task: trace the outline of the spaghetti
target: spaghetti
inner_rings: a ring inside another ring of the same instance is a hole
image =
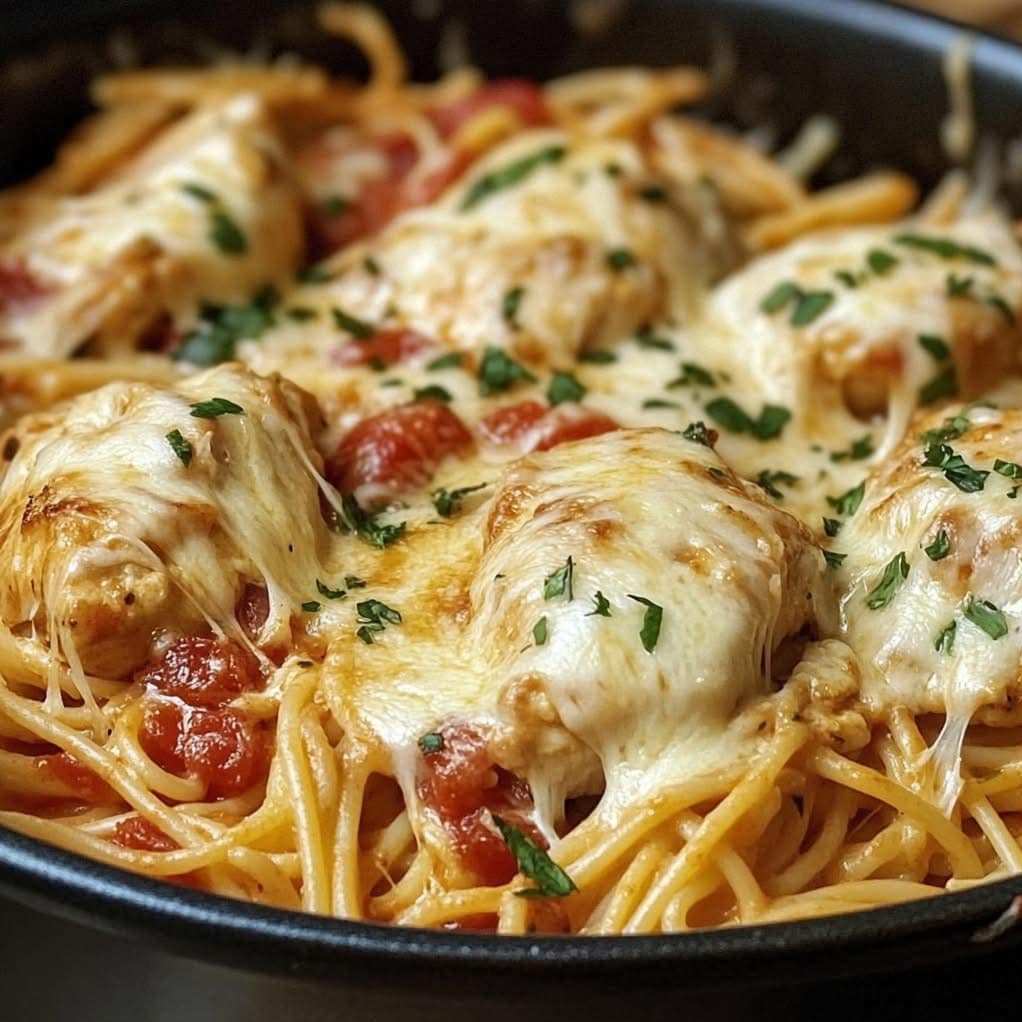
[[[97,113],[39,178],[0,197],[0,319],[3,433],[0,497],[0,825],[130,871],[278,907],[405,925],[521,933],[639,934],[802,918],[921,898],[1022,869],[1022,722],[1019,718],[1019,359],[1022,257],[1012,224],[957,173],[915,214],[916,184],[886,171],[811,194],[803,182],[839,141],[833,123],[815,123],[781,160],[678,111],[703,96],[708,80],[691,68],[594,70],[539,86],[458,69],[431,86],[409,84],[401,50],[371,9],[334,3],[322,9],[323,28],[357,43],[372,67],[363,88],[296,64],[121,73],[96,82]]]

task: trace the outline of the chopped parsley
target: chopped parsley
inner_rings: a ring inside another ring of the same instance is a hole
[[[697,421],[689,424],[681,433],[684,439],[712,448],[717,440],[718,436],[715,430],[710,429],[701,421]]]
[[[584,616],[596,616],[611,617],[611,605],[602,592],[598,590],[593,597],[594,609]]]
[[[629,249],[620,247],[609,250],[606,254],[605,260],[609,268],[616,272],[635,266],[637,263],[636,255]]]
[[[198,323],[184,338],[180,346],[172,355],[175,360],[186,361],[199,366],[210,366],[234,359],[237,342],[247,339],[257,339],[276,322],[273,311],[279,300],[278,294],[271,285],[257,293],[249,304],[223,305],[204,303],[201,308]]]
[[[639,189],[638,196],[645,201],[652,203],[659,203],[666,202],[668,198],[668,193],[662,186],[654,184],[650,184]]]
[[[758,475],[756,479],[757,484],[762,488],[772,497],[776,499],[783,499],[784,495],[777,485],[778,483],[789,486],[796,485],[800,478],[783,470],[763,470]]]
[[[677,402],[658,398],[650,398],[643,401],[641,407],[645,410],[668,409],[676,409],[680,407]]]
[[[792,281],[781,281],[760,301],[760,310],[771,315],[782,310],[789,304],[800,296],[802,292],[800,287]]]
[[[239,405],[227,399],[219,397],[215,397],[208,400],[197,402],[190,405],[192,417],[212,419],[225,415],[244,415],[244,409]]]
[[[852,442],[848,450],[831,452],[830,457],[831,462],[839,463],[847,461],[862,460],[871,456],[874,452],[873,438],[867,434]]]
[[[983,250],[967,245],[963,245],[951,239],[906,232],[894,237],[894,242],[902,246],[932,253],[943,259],[960,259],[981,265],[994,266],[998,264],[993,256]]]
[[[919,345],[938,362],[943,361],[949,358],[951,353],[948,344],[941,337],[930,334],[920,334],[917,338]]]
[[[1017,480],[1022,479],[1022,465],[1014,462],[1007,461],[1000,459],[996,459],[993,466],[993,470],[999,474],[1007,478]]]
[[[964,414],[960,414],[945,419],[941,426],[918,435],[920,440],[927,447],[931,445],[958,438],[968,431],[971,426],[970,420]]]
[[[503,297],[502,302],[502,316],[504,320],[511,328],[516,330],[521,328],[517,318],[520,306],[526,290],[522,286],[518,286],[507,291]]]
[[[555,371],[552,376],[546,392],[546,397],[552,406],[567,402],[580,402],[587,392],[585,386],[579,382],[577,378],[569,372]]]
[[[940,443],[932,443],[925,449],[924,466],[939,468],[947,480],[964,492],[978,492],[984,489],[986,477],[990,474],[988,470],[978,470],[968,465],[960,455],[955,453],[949,445]]]
[[[754,419],[734,401],[726,397],[720,397],[709,402],[705,407],[708,414],[720,425],[731,432],[751,434],[762,442],[778,437],[791,417],[791,412],[782,406],[764,405],[758,417]]]
[[[241,255],[248,251],[248,242],[246,237],[232,217],[223,209],[213,209],[210,214],[209,240],[224,254],[233,255]]]
[[[306,601],[301,604],[301,608],[304,612],[311,613],[316,613],[320,611],[322,605],[317,601]]]
[[[1014,312],[1005,299],[999,294],[993,293],[984,298],[985,303],[999,312],[1005,320],[1008,325],[1014,326],[1016,322],[1016,317]]]
[[[516,383],[522,381],[536,382],[536,378],[532,373],[519,363],[510,358],[502,349],[491,346],[486,348],[478,371],[480,395],[487,396],[507,390]]]
[[[319,594],[330,600],[342,599],[346,597],[347,593],[344,589],[334,588],[328,586],[317,578],[316,583],[316,587]]]
[[[565,146],[555,145],[546,147],[536,152],[507,164],[503,167],[487,173],[476,179],[466,193],[460,207],[463,212],[471,210],[494,194],[509,187],[519,184],[541,167],[547,164],[555,164],[561,161],[566,154]]]
[[[791,305],[793,306],[790,320],[791,326],[804,326],[810,324],[830,306],[834,299],[834,294],[830,291],[805,291],[792,281],[784,281],[777,284],[760,302],[760,310],[771,316]]]
[[[284,314],[290,319],[295,322],[306,322],[318,318],[319,314],[318,310],[310,307],[302,306],[293,306],[284,310]]]
[[[296,278],[299,283],[310,284],[326,283],[332,279],[332,274],[322,266],[313,264],[298,271]]]
[[[904,553],[900,551],[885,567],[883,574],[878,584],[867,594],[866,604],[869,609],[876,610],[887,607],[891,602],[909,573],[910,568]]]
[[[848,554],[846,554],[828,550],[822,550],[828,568],[834,570],[839,569]]]
[[[403,621],[400,612],[375,599],[371,599],[357,603],[356,607],[358,628],[356,634],[365,644],[374,644],[375,636],[384,631],[388,624],[399,624]]]
[[[405,523],[391,524],[380,524],[377,520],[377,516],[367,512],[361,507],[353,494],[345,494],[342,499],[342,512],[338,515],[335,511],[335,527],[354,533],[371,545],[381,549],[398,540],[404,533],[406,527]]]
[[[380,276],[382,272],[382,269],[379,263],[373,256],[369,255],[363,259],[363,268],[372,276]]]
[[[685,386],[697,386],[716,387],[716,381],[712,373],[697,364],[690,362],[682,362],[681,367],[681,375],[666,384],[667,389],[672,389]]]
[[[578,358],[579,362],[594,364],[608,364],[616,362],[619,358],[615,353],[606,349],[594,349],[580,354]]]
[[[417,743],[423,754],[427,755],[436,753],[442,751],[445,746],[444,738],[442,734],[438,732],[429,732],[420,736]]]
[[[547,617],[543,616],[537,621],[532,630],[533,639],[536,646],[542,646],[546,644],[548,637],[548,626]]]
[[[934,644],[934,648],[938,653],[950,655],[953,651],[957,628],[957,622],[953,619],[949,624],[944,627],[938,634]]]
[[[420,388],[416,388],[413,392],[413,401],[419,401],[430,400],[445,403],[450,403],[453,399],[449,391],[440,385],[432,384]]]
[[[962,277],[952,273],[947,276],[946,283],[946,292],[949,297],[964,298],[968,298],[972,297],[972,290],[975,280],[973,276]]]
[[[217,196],[214,192],[202,185],[194,182],[187,182],[181,185],[181,191],[199,200],[208,204],[213,204],[219,201]]]
[[[185,467],[189,466],[193,456],[193,449],[192,445],[181,433],[179,429],[175,429],[166,434],[166,439],[174,452]]]
[[[570,555],[563,566],[545,578],[543,594],[545,602],[566,594],[568,603],[573,600],[573,581],[574,565],[573,560]]]
[[[570,876],[550,858],[547,852],[535,843],[518,828],[508,823],[494,813],[491,818],[515,860],[519,871],[536,883],[536,887],[517,890],[514,894],[524,897],[565,897],[578,890]]]
[[[850,517],[855,514],[862,502],[865,489],[865,480],[838,497],[826,496],[828,504],[836,510],[838,514],[844,517]]]
[[[827,517],[823,517],[822,521],[824,532],[827,536],[832,538],[837,536],[843,524],[840,520]]]
[[[351,315],[340,307],[334,306],[331,310],[334,320],[337,326],[359,340],[365,340],[369,338],[376,332],[375,327],[368,323]]]
[[[948,366],[920,388],[918,394],[920,403],[924,405],[933,403],[941,399],[955,396],[958,392],[957,372],[954,366]]]
[[[876,248],[870,250],[867,255],[866,260],[869,267],[873,272],[879,276],[885,275],[898,264],[900,260],[885,249]]]
[[[463,359],[463,355],[458,352],[451,352],[433,359],[426,365],[426,369],[430,371],[434,371],[452,368],[457,368],[461,366]]]
[[[994,604],[986,600],[977,600],[974,596],[970,595],[963,610],[964,617],[981,629],[993,640],[997,640],[1005,636],[1008,632],[1008,626],[1004,613]]]
[[[644,597],[628,594],[628,598],[645,606],[646,608],[640,633],[640,639],[644,648],[649,654],[655,650],[659,637],[662,624],[663,608]]]
[[[866,279],[866,275],[864,274],[858,276],[854,273],[848,270],[835,270],[834,277],[840,282],[850,289],[855,289]]]
[[[949,554],[951,547],[950,538],[946,530],[942,528],[932,542],[924,548],[924,551],[931,560],[936,561],[943,559]]]
[[[351,207],[352,203],[350,199],[344,196],[337,194],[326,197],[322,202],[322,208],[325,213],[330,216],[337,216],[341,215]]]
[[[347,575],[344,580],[345,586],[349,589],[362,588],[366,587],[367,583],[366,580],[354,575]]]
[[[635,339],[640,346],[651,349],[665,351],[675,351],[675,344],[669,339],[657,335],[649,325],[644,325],[637,331]]]
[[[442,517],[450,517],[460,510],[461,504],[465,497],[486,487],[488,483],[484,482],[479,484],[460,488],[449,491],[445,488],[440,488],[434,491],[431,496],[435,508]]]

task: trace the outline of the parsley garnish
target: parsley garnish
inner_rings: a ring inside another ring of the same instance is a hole
[[[989,471],[974,469],[965,462],[961,455],[956,454],[949,445],[933,443],[926,448],[923,465],[930,467],[940,468],[947,480],[964,492],[977,492],[983,490]]]
[[[951,239],[910,233],[904,233],[893,238],[896,244],[929,252],[945,259],[961,259],[978,264],[992,266],[997,264],[993,256],[983,250],[967,245],[963,245]]]
[[[473,208],[497,192],[520,183],[543,165],[558,163],[566,153],[565,147],[557,145],[547,147],[510,163],[502,168],[490,172],[477,179],[468,190],[460,206],[461,211],[467,211]]]
[[[920,403],[924,405],[932,403],[943,398],[955,396],[958,392],[957,372],[954,366],[949,366],[920,388],[918,394]]]
[[[919,439],[926,446],[952,439],[956,439],[964,434],[972,426],[970,421],[963,413],[946,419],[941,426],[920,434]]]
[[[573,578],[574,566],[573,559],[569,556],[563,566],[545,578],[543,595],[545,602],[567,593],[567,602],[571,602],[573,598]]]
[[[219,397],[215,397],[208,400],[198,402],[191,404],[191,417],[213,419],[223,415],[245,415],[244,410],[241,406],[227,399]]]
[[[782,470],[762,470],[757,477],[756,482],[762,488],[772,497],[776,499],[783,499],[784,493],[777,487],[777,483],[792,486],[799,482],[799,477]]]
[[[839,569],[848,554],[846,554],[828,550],[822,550],[828,568],[834,570]]]
[[[949,554],[951,547],[950,538],[946,530],[942,528],[932,542],[924,548],[924,551],[931,560],[936,561],[943,559]]]
[[[166,434],[166,439],[173,450],[185,467],[188,467],[193,457],[193,449],[192,445],[181,433],[178,429],[175,429]]]
[[[681,365],[681,375],[666,384],[667,390],[689,385],[715,387],[716,383],[714,376],[707,370],[697,364],[685,361]]]
[[[597,616],[611,617],[611,605],[602,592],[598,590],[593,597],[594,609],[584,616]]]
[[[519,381],[535,382],[536,378],[532,373],[519,363],[511,359],[501,348],[486,347],[478,372],[480,383],[480,395],[487,396],[506,390]]]
[[[314,308],[302,306],[293,306],[284,310],[284,314],[290,319],[296,322],[306,322],[318,318],[319,312]]]
[[[572,373],[560,371],[555,371],[552,376],[546,392],[547,399],[552,406],[567,402],[580,402],[586,393],[586,389]]]
[[[318,593],[328,599],[334,600],[346,598],[347,594],[344,589],[332,588],[328,586],[320,580],[316,579],[316,586]]]
[[[636,265],[637,260],[633,252],[629,249],[621,247],[609,250],[605,257],[608,267],[616,272],[618,272]]]
[[[527,897],[564,897],[578,890],[571,878],[549,855],[518,828],[508,823],[495,814],[491,814],[498,831],[514,857],[520,872],[536,883],[536,887],[514,891],[516,895]]]
[[[953,619],[949,624],[944,627],[938,634],[934,644],[934,649],[938,652],[944,654],[951,654],[953,650],[957,627],[957,622]]]
[[[716,431],[708,428],[703,421],[696,421],[688,425],[681,434],[684,439],[712,448],[718,439],[718,435]]]
[[[435,508],[442,517],[450,517],[459,510],[464,497],[485,488],[489,483],[484,482],[478,484],[449,491],[445,488],[440,488],[433,492],[432,499]]]
[[[1015,325],[1016,319],[1015,313],[1003,297],[993,292],[984,299],[985,303],[998,311],[1005,320],[1008,325]]]
[[[839,463],[851,460],[862,460],[871,456],[874,452],[873,440],[871,436],[867,434],[855,440],[847,450],[831,452],[830,458],[831,462]]]
[[[379,263],[373,256],[369,255],[363,259],[363,266],[367,273],[373,276],[380,276],[382,272],[382,269]]]
[[[546,644],[548,637],[548,623],[545,615],[537,621],[532,630],[534,641],[536,646],[542,646]]]
[[[975,282],[974,277],[970,276],[966,277],[960,277],[953,273],[947,275],[946,284],[946,289],[948,297],[954,297],[967,298],[972,297],[972,289]]]
[[[393,543],[403,535],[406,527],[405,523],[383,525],[378,523],[375,515],[370,514],[361,508],[353,494],[345,494],[342,499],[342,511],[338,516],[335,512],[335,525],[345,530],[356,534],[371,545],[381,549]]]
[[[965,617],[980,628],[993,640],[997,640],[1005,636],[1008,632],[1008,626],[1004,613],[994,604],[986,600],[977,600],[974,596],[970,595],[963,611]]]
[[[839,532],[843,523],[839,520],[826,517],[822,518],[824,533],[829,537],[834,538]]]
[[[204,186],[194,182],[188,182],[181,185],[181,190],[185,193],[203,202],[211,204],[219,202],[217,195],[212,191]]]
[[[771,315],[783,309],[792,301],[800,296],[802,292],[800,287],[792,281],[784,281],[777,284],[760,302],[760,310]]]
[[[445,403],[449,403],[453,400],[452,396],[448,390],[442,386],[433,384],[418,388],[413,391],[413,399],[415,402],[428,400]]]
[[[643,623],[640,633],[640,637],[643,647],[648,653],[652,653],[656,647],[661,629],[663,612],[663,608],[644,597],[628,594],[628,598],[645,606],[646,610],[644,614]]]
[[[352,575],[347,575],[344,580],[345,585],[348,589],[363,588],[367,585],[366,580]]]
[[[714,421],[729,431],[739,433],[750,433],[763,442],[778,437],[791,417],[791,412],[782,406],[764,405],[758,417],[754,419],[735,402],[728,397],[720,397],[709,402],[704,408]]]
[[[659,185],[653,184],[642,187],[637,193],[639,197],[645,201],[653,203],[661,203],[667,201],[668,195],[665,189]]]
[[[640,346],[651,349],[665,351],[675,351],[675,344],[669,339],[656,335],[651,326],[645,324],[637,331],[635,339]]]
[[[1017,480],[1022,478],[1022,465],[1014,462],[1007,461],[1000,459],[996,459],[993,466],[993,470],[999,474],[1008,478]]]
[[[179,348],[173,352],[173,358],[201,366],[210,366],[234,359],[237,342],[246,339],[256,339],[275,323],[273,309],[280,297],[272,286],[265,287],[246,305],[220,305],[205,303],[201,308],[198,323],[184,338]]]
[[[374,327],[370,324],[351,315],[339,307],[334,306],[331,310],[336,325],[357,339],[362,340],[368,339],[376,332]]]
[[[301,604],[301,608],[304,612],[311,613],[319,612],[321,608],[321,604],[317,601],[306,601]]]
[[[849,517],[855,514],[862,502],[865,488],[865,480],[856,486],[837,497],[826,496],[827,501],[842,517]]]
[[[502,316],[506,323],[513,329],[519,329],[520,325],[517,318],[518,313],[525,291],[524,287],[518,286],[507,291],[504,296],[502,302]]]
[[[791,326],[805,326],[812,322],[826,310],[835,299],[831,291],[805,291],[792,281],[783,281],[776,285],[760,302],[760,310],[771,315],[794,303],[790,320]]]
[[[950,349],[947,343],[939,336],[928,334],[920,334],[917,338],[919,345],[938,362],[943,361],[950,357]]]
[[[866,259],[871,270],[876,274],[880,276],[884,275],[896,266],[900,261],[885,249],[873,249],[868,252]]]
[[[650,398],[643,401],[641,407],[645,410],[668,409],[675,409],[680,407],[677,402],[658,398]]]
[[[900,551],[886,566],[880,581],[867,595],[866,604],[869,609],[875,610],[887,607],[908,575],[910,568],[904,553]]]
[[[209,237],[211,241],[221,252],[231,255],[237,255],[244,254],[248,249],[248,243],[246,237],[231,216],[224,209],[215,209],[210,212],[210,222]]]
[[[332,274],[320,265],[311,265],[298,271],[296,275],[298,282],[306,284],[315,284],[329,282],[332,278]]]
[[[582,352],[578,357],[578,361],[585,363],[596,364],[609,364],[617,361],[618,357],[614,352],[604,349],[594,349],[594,350]]]
[[[360,625],[356,633],[359,638],[367,644],[371,644],[375,641],[374,636],[385,630],[388,623],[393,624],[400,624],[402,620],[400,612],[375,599],[371,599],[357,603],[356,610],[358,615],[357,621]]]
[[[417,743],[422,753],[426,755],[435,753],[443,750],[445,745],[444,738],[442,734],[438,732],[431,732],[421,735]]]
[[[460,367],[464,356],[458,352],[452,352],[447,354],[440,356],[427,363],[426,369],[432,371]]]
[[[344,196],[336,194],[326,197],[322,202],[322,209],[330,216],[337,216],[341,215],[351,207],[351,200]]]

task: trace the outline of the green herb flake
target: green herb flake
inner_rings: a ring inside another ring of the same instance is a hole
[[[962,277],[952,273],[947,276],[946,283],[946,292],[948,297],[959,298],[973,298],[972,291],[975,281],[973,276]]]
[[[900,260],[885,249],[876,248],[869,251],[866,258],[869,268],[877,275],[881,277],[897,266]]]
[[[516,383],[522,381],[535,382],[536,378],[532,373],[519,363],[510,358],[502,349],[492,346],[486,348],[478,371],[480,395],[487,396],[507,390]]]
[[[939,444],[947,440],[958,438],[968,431],[971,426],[970,420],[962,413],[955,416],[947,418],[940,427],[926,431],[919,436],[920,441],[927,447],[934,444]]]
[[[224,254],[233,255],[241,255],[248,251],[248,243],[247,238],[230,215],[224,209],[213,209],[210,214],[209,240]]]
[[[543,597],[546,602],[566,594],[568,603],[573,600],[573,582],[574,564],[570,555],[563,566],[555,571],[544,579]]]
[[[449,491],[445,488],[440,488],[434,491],[431,496],[435,508],[442,517],[450,517],[459,511],[463,500],[467,496],[484,488],[489,484],[484,482],[479,484],[460,488]]]
[[[316,583],[317,592],[324,597],[331,600],[343,599],[347,596],[347,592],[343,589],[333,588],[325,584],[317,578]]]
[[[184,338],[180,346],[172,354],[173,359],[201,366],[211,366],[235,359],[236,345],[242,340],[259,338],[264,332],[275,324],[274,309],[280,297],[271,285],[259,291],[248,304],[229,305],[203,304],[197,324]]]
[[[426,365],[426,369],[430,371],[435,371],[460,367],[463,360],[463,355],[458,352],[451,352],[433,359]]]
[[[413,392],[413,401],[432,401],[444,403],[450,403],[453,399],[451,393],[445,388],[439,385],[431,384],[420,388],[416,388]]]
[[[547,617],[543,616],[537,621],[532,630],[532,633],[535,645],[538,647],[545,645],[548,638],[548,626]]]
[[[388,524],[379,524],[377,516],[364,511],[353,494],[345,494],[342,498],[342,509],[340,515],[335,512],[334,525],[339,531],[347,531],[355,534],[372,546],[382,549],[397,541],[405,533],[406,523]]]
[[[572,373],[560,371],[555,371],[552,376],[546,392],[547,401],[553,406],[568,402],[580,402],[585,395],[587,390]]]
[[[757,484],[762,488],[772,497],[776,499],[783,499],[784,495],[777,485],[778,484],[793,486],[799,481],[799,477],[782,470],[767,470],[760,471],[756,479]]]
[[[712,448],[718,439],[718,435],[716,431],[708,428],[703,421],[696,421],[688,425],[682,432],[683,438],[689,441],[700,444],[704,446]]]
[[[792,281],[781,281],[760,302],[760,310],[767,314],[772,315],[780,311],[802,295],[802,289]]]
[[[846,554],[828,550],[822,550],[828,569],[835,570],[839,569],[847,556]]]
[[[833,462],[838,463],[849,461],[862,460],[870,457],[874,452],[873,438],[867,434],[854,441],[847,450],[832,452],[829,459]]]
[[[1004,613],[994,604],[986,600],[977,600],[974,596],[970,595],[963,610],[964,617],[985,632],[989,637],[995,641],[1007,635],[1009,629]]]
[[[651,184],[640,188],[637,194],[642,199],[647,202],[656,204],[668,201],[668,193],[661,185]]]
[[[604,349],[596,349],[583,352],[578,357],[578,362],[593,364],[610,364],[618,361],[618,357],[614,352]]]
[[[219,202],[218,196],[213,191],[198,183],[194,182],[187,182],[181,185],[181,191],[198,200],[208,204],[214,204]]]
[[[306,601],[301,604],[301,608],[304,612],[311,613],[319,612],[321,608],[321,604],[316,601]]]
[[[244,415],[244,409],[239,405],[227,399],[219,397],[190,404],[192,417],[208,419],[213,419],[225,415]]]
[[[514,858],[520,872],[536,883],[537,887],[515,891],[516,895],[528,897],[565,897],[579,890],[570,876],[550,858],[547,852],[534,842],[519,829],[493,813],[492,818],[501,836]]]
[[[949,624],[944,627],[938,634],[934,644],[934,649],[940,654],[950,655],[953,651],[957,628],[957,622],[953,619]]]
[[[373,256],[369,255],[363,259],[363,267],[368,274],[375,277],[379,277],[382,273],[382,269],[378,261]]]
[[[950,348],[944,339],[938,336],[930,334],[920,334],[917,338],[919,345],[938,362],[944,361],[949,358],[951,353]]]
[[[843,524],[840,520],[827,517],[823,517],[822,521],[825,534],[829,537],[833,538],[838,534]]]
[[[444,738],[442,734],[438,732],[429,732],[419,737],[417,744],[423,754],[428,755],[442,751],[445,746]]]
[[[649,410],[676,409],[680,407],[678,403],[673,401],[657,398],[650,398],[643,401],[641,407],[644,410]]]
[[[850,517],[854,515],[862,503],[865,490],[865,480],[838,497],[827,496],[827,502],[832,507],[843,517]]]
[[[951,547],[950,538],[946,530],[942,528],[932,542],[928,545],[924,547],[924,551],[931,560],[938,561],[944,558],[949,554]]]
[[[315,309],[310,307],[300,306],[293,306],[284,310],[284,314],[290,319],[295,322],[306,322],[318,318],[319,312]]]
[[[308,284],[317,284],[329,282],[332,278],[332,274],[324,267],[320,265],[312,265],[299,270],[296,275],[296,278],[299,283]]]
[[[699,365],[691,362],[682,362],[681,367],[681,375],[666,384],[666,389],[673,389],[686,386],[697,386],[716,387],[716,380],[712,373]]]
[[[834,300],[834,294],[829,291],[816,291],[803,293],[798,299],[790,320],[791,325],[797,327],[808,325],[824,313]]]
[[[193,449],[192,445],[182,434],[179,429],[175,429],[166,434],[166,439],[174,452],[185,467],[189,466],[193,456]]]
[[[636,335],[636,342],[642,347],[655,350],[666,351],[675,351],[675,345],[670,339],[657,335],[649,325],[645,325],[639,329]]]
[[[357,622],[360,626],[355,634],[368,644],[372,644],[378,634],[384,631],[388,624],[399,624],[403,621],[400,612],[375,599],[370,599],[356,604]]]
[[[895,237],[894,242],[905,247],[928,252],[944,259],[960,259],[981,265],[994,266],[998,264],[993,256],[983,250],[967,245],[963,245],[951,239],[906,232]]]
[[[1014,326],[1016,323],[1016,316],[1014,311],[1004,298],[1000,294],[992,293],[983,299],[984,303],[998,311],[1009,326]]]
[[[715,422],[731,432],[751,434],[762,442],[778,437],[792,416],[790,410],[781,406],[765,405],[757,418],[753,418],[732,399],[725,397],[720,397],[711,401],[705,406],[705,410]]]
[[[608,267],[616,272],[620,272],[626,269],[637,265],[637,259],[634,253],[630,249],[619,247],[610,250],[606,253],[605,260]]]
[[[337,326],[359,340],[369,339],[376,332],[376,328],[372,325],[351,315],[339,307],[335,306],[330,310]]]
[[[640,633],[640,639],[646,652],[651,653],[655,650],[661,630],[663,613],[663,608],[644,597],[628,594],[628,598],[645,606],[646,608]]]
[[[524,287],[518,286],[507,291],[503,297],[501,310],[504,321],[513,329],[519,329],[518,314],[525,291]]]
[[[344,580],[345,586],[349,589],[364,588],[367,584],[366,580],[354,575],[347,575]]]
[[[534,153],[514,161],[498,169],[485,174],[475,180],[466,193],[460,207],[462,212],[469,211],[496,193],[509,187],[519,184],[544,165],[558,163],[564,158],[566,151],[565,146],[556,145],[546,147]]]
[[[910,567],[904,553],[900,551],[885,567],[883,574],[878,584],[867,594],[866,601],[867,607],[872,610],[883,609],[889,605],[909,573]]]
[[[918,393],[920,403],[924,405],[930,404],[942,399],[955,396],[958,392],[957,372],[954,366],[949,366],[921,387]]]
[[[1007,478],[1017,480],[1022,478],[1022,465],[1014,462],[1007,461],[1000,459],[996,459],[993,466],[993,470],[997,473]]]
[[[598,590],[593,597],[594,609],[584,616],[596,616],[611,617],[611,605],[602,592]]]
[[[948,444],[929,444],[925,451],[923,464],[928,467],[935,467],[942,471],[946,479],[963,492],[978,492],[984,489],[986,477],[990,474],[988,470],[978,470],[968,465],[960,455],[955,453]]]

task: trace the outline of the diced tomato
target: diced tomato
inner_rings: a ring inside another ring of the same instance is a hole
[[[621,428],[619,424],[602,413],[572,405],[565,405],[550,409],[536,401],[529,400],[499,408],[480,421],[479,428],[484,437],[492,443],[500,445],[516,445],[524,452],[550,449],[562,443],[594,436]]]
[[[111,839],[114,843],[126,848],[143,851],[162,852],[177,850],[180,846],[148,820],[140,816],[133,816],[118,823]]]
[[[89,768],[82,764],[67,751],[38,757],[36,761],[39,768],[45,771],[71,789],[82,802],[103,804],[117,801],[117,796],[107,784]]]
[[[177,639],[159,658],[136,674],[136,680],[147,687],[196,707],[220,707],[245,691],[261,689],[263,681],[258,662],[253,655],[235,642],[207,637],[188,636]],[[254,619],[259,607],[253,605],[251,613]]]
[[[0,260],[0,312],[23,310],[32,306],[50,293],[51,288],[43,282],[20,260]]]
[[[369,365],[388,367],[402,362],[433,346],[434,342],[427,337],[413,330],[400,328],[378,330],[370,337],[364,340],[355,340],[348,342],[333,351],[331,358],[333,363],[342,367],[349,367]]]
[[[189,707],[177,699],[149,698],[144,709],[139,738],[143,750],[160,768],[179,776],[196,776],[206,784],[208,797],[214,799],[231,797],[242,793],[264,778],[268,770],[269,752],[265,729],[238,710],[227,708],[210,710]]]
[[[551,117],[540,88],[535,83],[520,79],[505,79],[493,81],[482,86],[468,96],[428,111],[428,115],[440,134],[445,138],[453,136],[463,125],[482,112],[497,107],[506,107],[514,113],[523,126],[531,127],[550,123]]]
[[[254,641],[259,635],[269,615],[270,606],[267,587],[247,582],[235,610],[235,613],[239,623],[247,635]]]
[[[427,482],[443,458],[468,449],[472,443],[471,435],[457,415],[441,402],[426,400],[395,407],[360,422],[346,435],[327,464],[327,478],[344,493],[353,493],[369,483],[392,495],[422,486]],[[371,494],[367,499],[373,504],[377,500]]]
[[[524,782],[508,772],[496,767],[489,755],[485,738],[470,725],[458,725],[442,729],[443,745],[437,752],[425,754],[419,784],[419,796],[439,817],[464,863],[486,885],[497,885],[508,882],[517,872],[517,865],[506,845],[491,823],[490,814],[495,811],[527,830],[535,839],[542,841],[526,817],[531,801],[531,794]]]

